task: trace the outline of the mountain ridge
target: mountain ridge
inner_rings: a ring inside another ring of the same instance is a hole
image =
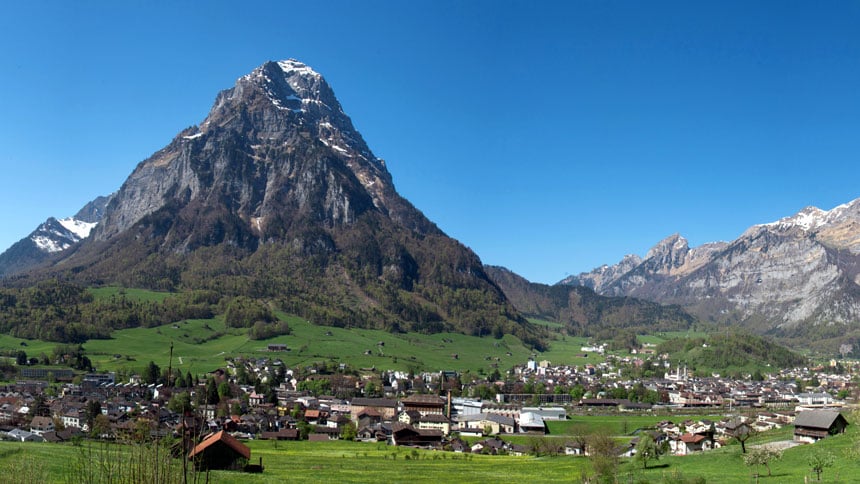
[[[838,325],[846,338],[858,338],[860,332],[860,198],[828,210],[809,207],[775,222],[753,225],[732,242],[714,242],[690,249],[684,238],[676,234],[658,243],[640,261],[627,257],[615,266],[603,266],[592,271],[563,279],[559,284],[589,285],[601,295],[631,296],[668,304],[679,304],[703,319],[720,323],[735,323],[754,326],[758,331],[793,337],[815,334],[828,326]]]

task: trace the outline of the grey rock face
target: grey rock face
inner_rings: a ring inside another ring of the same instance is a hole
[[[664,303],[681,304],[704,318],[719,321],[755,321],[767,328],[791,329],[803,324],[827,324],[856,322],[860,313],[860,261],[860,199],[827,211],[810,206],[794,215],[772,223],[753,226],[731,243],[717,242],[690,249],[683,238],[676,234],[656,244],[637,265],[630,267],[633,258],[625,257],[624,261],[608,269],[604,267],[562,282],[569,283],[596,281],[593,287],[599,294],[632,296]],[[599,277],[609,273],[612,277]]]
[[[223,206],[226,211],[237,215],[247,238],[264,241],[279,234],[285,219],[310,221],[331,227],[350,223],[365,210],[378,210],[402,225],[420,232],[438,232],[435,226],[396,193],[383,161],[375,157],[342,109],[333,92],[322,76],[298,61],[268,62],[237,81],[235,86],[219,94],[210,113],[200,125],[183,131],[166,147],[139,165],[125,183],[107,210],[104,221],[94,235],[99,240],[107,240],[124,231],[148,215],[171,205]],[[188,246],[190,240],[173,240],[177,247]]]

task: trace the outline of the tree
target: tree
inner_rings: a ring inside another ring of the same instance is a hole
[[[818,482],[821,480],[821,475],[825,467],[832,467],[835,462],[835,458],[832,453],[820,450],[818,450],[808,455],[808,464],[816,474]]]
[[[16,358],[16,362],[18,366],[22,366],[26,365],[28,361],[26,352],[20,349],[17,353]]]
[[[103,414],[100,414],[95,417],[91,430],[91,435],[96,438],[99,438],[104,435],[108,435],[111,431],[110,418]]]
[[[168,403],[168,408],[175,413],[182,415],[193,410],[190,393],[186,392],[181,392],[173,395]]]
[[[206,403],[211,405],[212,404],[217,404],[219,401],[218,387],[217,386],[214,379],[208,378],[206,384]]]
[[[357,436],[357,430],[356,426],[352,421],[342,427],[340,434],[341,439],[349,441],[353,441]]]
[[[88,428],[92,429],[94,424],[95,419],[98,415],[102,415],[102,411],[101,404],[98,400],[92,399],[87,401],[85,408],[85,421]]]
[[[643,468],[647,468],[648,460],[659,460],[660,449],[651,435],[646,432],[643,432],[635,448],[636,452],[635,457],[636,460],[642,463]]]
[[[750,450],[750,452],[743,455],[743,459],[745,464],[750,467],[757,466],[765,466],[768,472],[768,476],[772,476],[770,465],[773,462],[782,458],[782,451],[777,449],[766,446],[759,446]]]
[[[217,392],[219,397],[219,401],[221,400],[225,400],[232,397],[232,391],[229,382],[224,381],[217,386]]]
[[[605,434],[592,434],[589,438],[589,443],[590,455],[592,467],[597,475],[600,482],[615,482],[615,477],[619,464],[618,450],[616,442],[609,436]]]
[[[157,364],[152,361],[150,361],[144,370],[142,377],[144,383],[149,384],[153,384],[157,383],[161,373],[160,369]]]
[[[734,430],[730,431],[730,435],[738,441],[741,445],[743,454],[746,454],[745,442],[753,435],[753,431],[751,427],[744,422],[735,421],[735,425]]]

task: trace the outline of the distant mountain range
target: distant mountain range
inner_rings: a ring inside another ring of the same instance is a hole
[[[59,220],[53,217],[49,218],[35,229],[31,234],[15,243],[0,255],[0,277],[7,276],[26,271],[42,264],[54,258],[60,257],[61,253],[89,236],[92,230],[102,218],[107,204],[112,196],[105,197],[101,196],[87,204],[73,216]]]
[[[709,243],[692,249],[678,233],[668,237],[653,247],[644,257],[628,256],[618,263],[564,279],[560,284],[586,286],[606,296],[630,296],[667,304],[678,304],[703,319],[723,324],[742,324],[758,331],[786,337],[860,341],[857,337],[860,327],[860,198],[828,211],[809,206],[796,214],[776,221],[751,227],[734,241]]]

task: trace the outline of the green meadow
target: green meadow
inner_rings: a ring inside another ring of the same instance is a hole
[[[289,323],[291,334],[263,340],[250,340],[246,329],[226,327],[222,316],[203,320],[185,320],[156,327],[115,330],[109,339],[88,341],[83,345],[86,353],[98,371],[139,370],[151,360],[163,368],[169,365],[194,374],[204,373],[223,366],[225,359],[238,356],[279,358],[288,366],[308,365],[316,362],[345,363],[355,368],[473,372],[479,374],[490,374],[496,368],[502,372],[533,357],[557,364],[580,365],[603,361],[597,353],[582,356],[581,347],[589,343],[587,339],[559,335],[552,340],[548,352],[536,353],[525,347],[517,337],[507,335],[500,339],[469,336],[457,333],[424,334],[412,333],[407,334],[365,329],[347,329],[315,325],[305,319],[278,312],[278,317]],[[11,351],[24,350],[30,358],[52,353],[57,343],[16,338],[0,334],[0,350]],[[90,289],[97,299],[118,296],[141,301],[161,301],[174,295],[169,293],[112,287]],[[286,344],[290,350],[276,353],[267,352],[267,346],[273,343]],[[561,327],[556,323],[534,319],[533,323],[553,329]]]
[[[380,443],[334,442],[278,442],[253,440],[245,443],[252,449],[251,462],[256,464],[262,456],[265,471],[261,474],[243,474],[219,471],[210,473],[209,480],[215,483],[337,482],[350,483],[401,482],[405,483],[450,480],[467,483],[492,482],[581,482],[582,475],[593,475],[590,458],[578,456],[487,456],[391,447]],[[860,462],[855,458],[859,431],[853,425],[846,434],[829,438],[814,445],[803,445],[785,450],[782,460],[771,463],[772,476],[763,468],[750,468],[743,464],[739,445],[733,444],[712,451],[686,456],[664,456],[644,469],[634,460],[622,457],[615,482],[624,483],[740,483],[755,482],[754,473],[761,473],[759,482],[772,484],[814,482],[814,474],[808,464],[808,457],[815,452],[825,452],[834,456],[834,465],[824,469],[821,483],[848,483],[860,481]],[[69,467],[77,463],[103,444],[83,442],[79,445],[0,442],[0,472],[6,482],[69,482]],[[788,428],[756,436],[747,443],[749,447],[772,441],[790,439],[791,431]],[[631,417],[603,417],[601,421],[585,422],[593,431],[608,426],[617,430],[620,425],[609,420]]]

